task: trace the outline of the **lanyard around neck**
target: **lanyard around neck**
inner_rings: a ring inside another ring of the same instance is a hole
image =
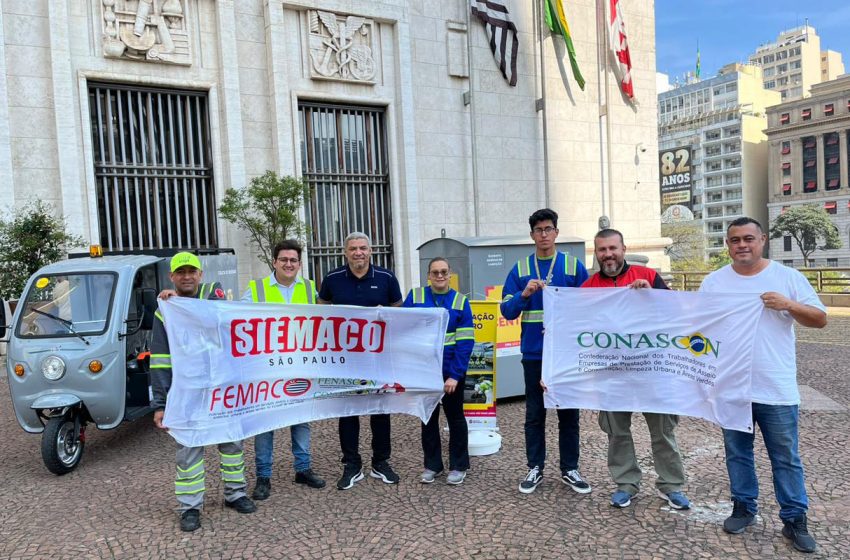
[[[543,280],[545,285],[550,285],[553,275],[554,270],[558,255],[558,251],[556,251],[552,259],[552,262],[549,269],[545,279],[542,278],[540,271],[539,260],[535,253],[535,259],[534,261],[537,278]]]

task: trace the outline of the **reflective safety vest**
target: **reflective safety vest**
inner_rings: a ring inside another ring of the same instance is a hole
[[[530,255],[525,258],[518,261],[516,265],[517,273],[520,278],[531,277],[536,278],[535,255]],[[556,266],[560,254],[564,256],[563,269],[566,276],[574,276],[576,273],[578,260],[567,253],[556,252],[552,262],[551,266]],[[523,310],[521,317],[521,323],[542,323],[544,319],[544,313],[542,309],[537,310]],[[503,300],[506,301],[512,298],[513,294],[507,294]]]
[[[171,386],[172,376],[172,367],[170,349],[164,326],[164,318],[158,308],[155,315],[158,320],[154,325],[151,341],[150,366],[151,406],[155,408],[164,408],[166,403],[166,396]],[[223,300],[223,291],[218,281],[200,285],[195,298],[210,300]]]
[[[260,302],[289,304],[314,304],[316,291],[314,281],[297,277],[291,301],[286,301],[283,294],[276,284],[272,285],[271,276],[268,276],[259,281],[253,280],[249,282],[249,288],[251,292],[252,301],[256,303]]]
[[[196,297],[199,299],[220,299],[217,297],[213,298],[216,288],[220,286],[218,282],[213,282],[209,283],[203,283],[200,285],[198,293]],[[164,319],[162,315],[158,309],[155,311],[155,315],[164,325]]]
[[[453,325],[449,324],[448,329],[445,335],[444,346],[455,345],[458,340],[465,340],[467,339],[474,340],[474,328],[470,327],[460,327],[455,330],[451,330]],[[450,309],[457,311],[462,311],[467,300],[467,297],[455,291]],[[411,290],[413,304],[424,304],[426,296],[426,288],[415,288]]]

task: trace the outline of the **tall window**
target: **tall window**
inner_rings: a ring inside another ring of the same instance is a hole
[[[207,100],[205,92],[169,90],[110,84],[90,83],[88,90],[90,108],[100,243],[108,251],[126,251],[173,248],[212,248],[218,246]]]
[[[824,133],[824,142],[823,151],[825,171],[826,190],[835,190],[840,188],[840,138],[837,132]]]
[[[392,269],[393,261],[392,228],[391,215],[392,211],[386,138],[385,112],[382,108],[343,106],[301,102],[299,108],[303,178],[309,186],[307,221],[310,230],[308,246],[310,274],[314,280],[320,281],[328,271],[344,263],[343,241],[349,232],[359,231],[371,236],[373,263]]]
[[[818,187],[817,182],[818,171],[817,164],[817,141],[815,136],[809,136],[801,138],[802,148],[803,182],[803,192],[812,192],[816,191]]]

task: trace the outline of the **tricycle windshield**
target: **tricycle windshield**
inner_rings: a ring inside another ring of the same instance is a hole
[[[117,275],[108,273],[79,273],[48,275],[41,275],[32,284],[23,302],[16,333],[19,338],[77,337],[102,334],[109,324],[110,312]]]

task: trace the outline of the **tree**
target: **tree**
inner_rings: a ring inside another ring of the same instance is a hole
[[[686,260],[702,260],[705,246],[705,236],[703,232],[701,221],[689,221],[688,222],[662,223],[661,228],[661,235],[672,239],[672,244],[665,248],[665,252],[670,258],[672,262]]]
[[[307,186],[300,180],[291,176],[279,177],[274,171],[268,171],[261,176],[253,178],[247,187],[240,189],[227,188],[222,204],[218,210],[221,218],[248,232],[250,239],[259,252],[259,258],[271,268],[270,256],[275,244],[285,239],[301,237],[307,230],[298,214],[308,192]]]
[[[817,250],[837,249],[841,247],[841,241],[838,229],[824,210],[816,205],[808,204],[789,208],[779,215],[771,225],[770,238],[775,239],[790,235],[803,255],[804,267],[808,267],[810,255]],[[819,240],[823,240],[821,244],[817,244]]]
[[[709,260],[707,265],[707,269],[712,271],[717,270],[733,262],[727,251],[723,251],[725,252],[718,253],[711,256]]]
[[[27,204],[11,214],[8,218],[0,219],[0,268],[3,272],[0,276],[0,299],[19,299],[29,277],[42,267],[67,256],[67,249],[84,246],[84,240],[67,232],[64,218],[58,217],[54,208],[48,203],[39,200]]]

